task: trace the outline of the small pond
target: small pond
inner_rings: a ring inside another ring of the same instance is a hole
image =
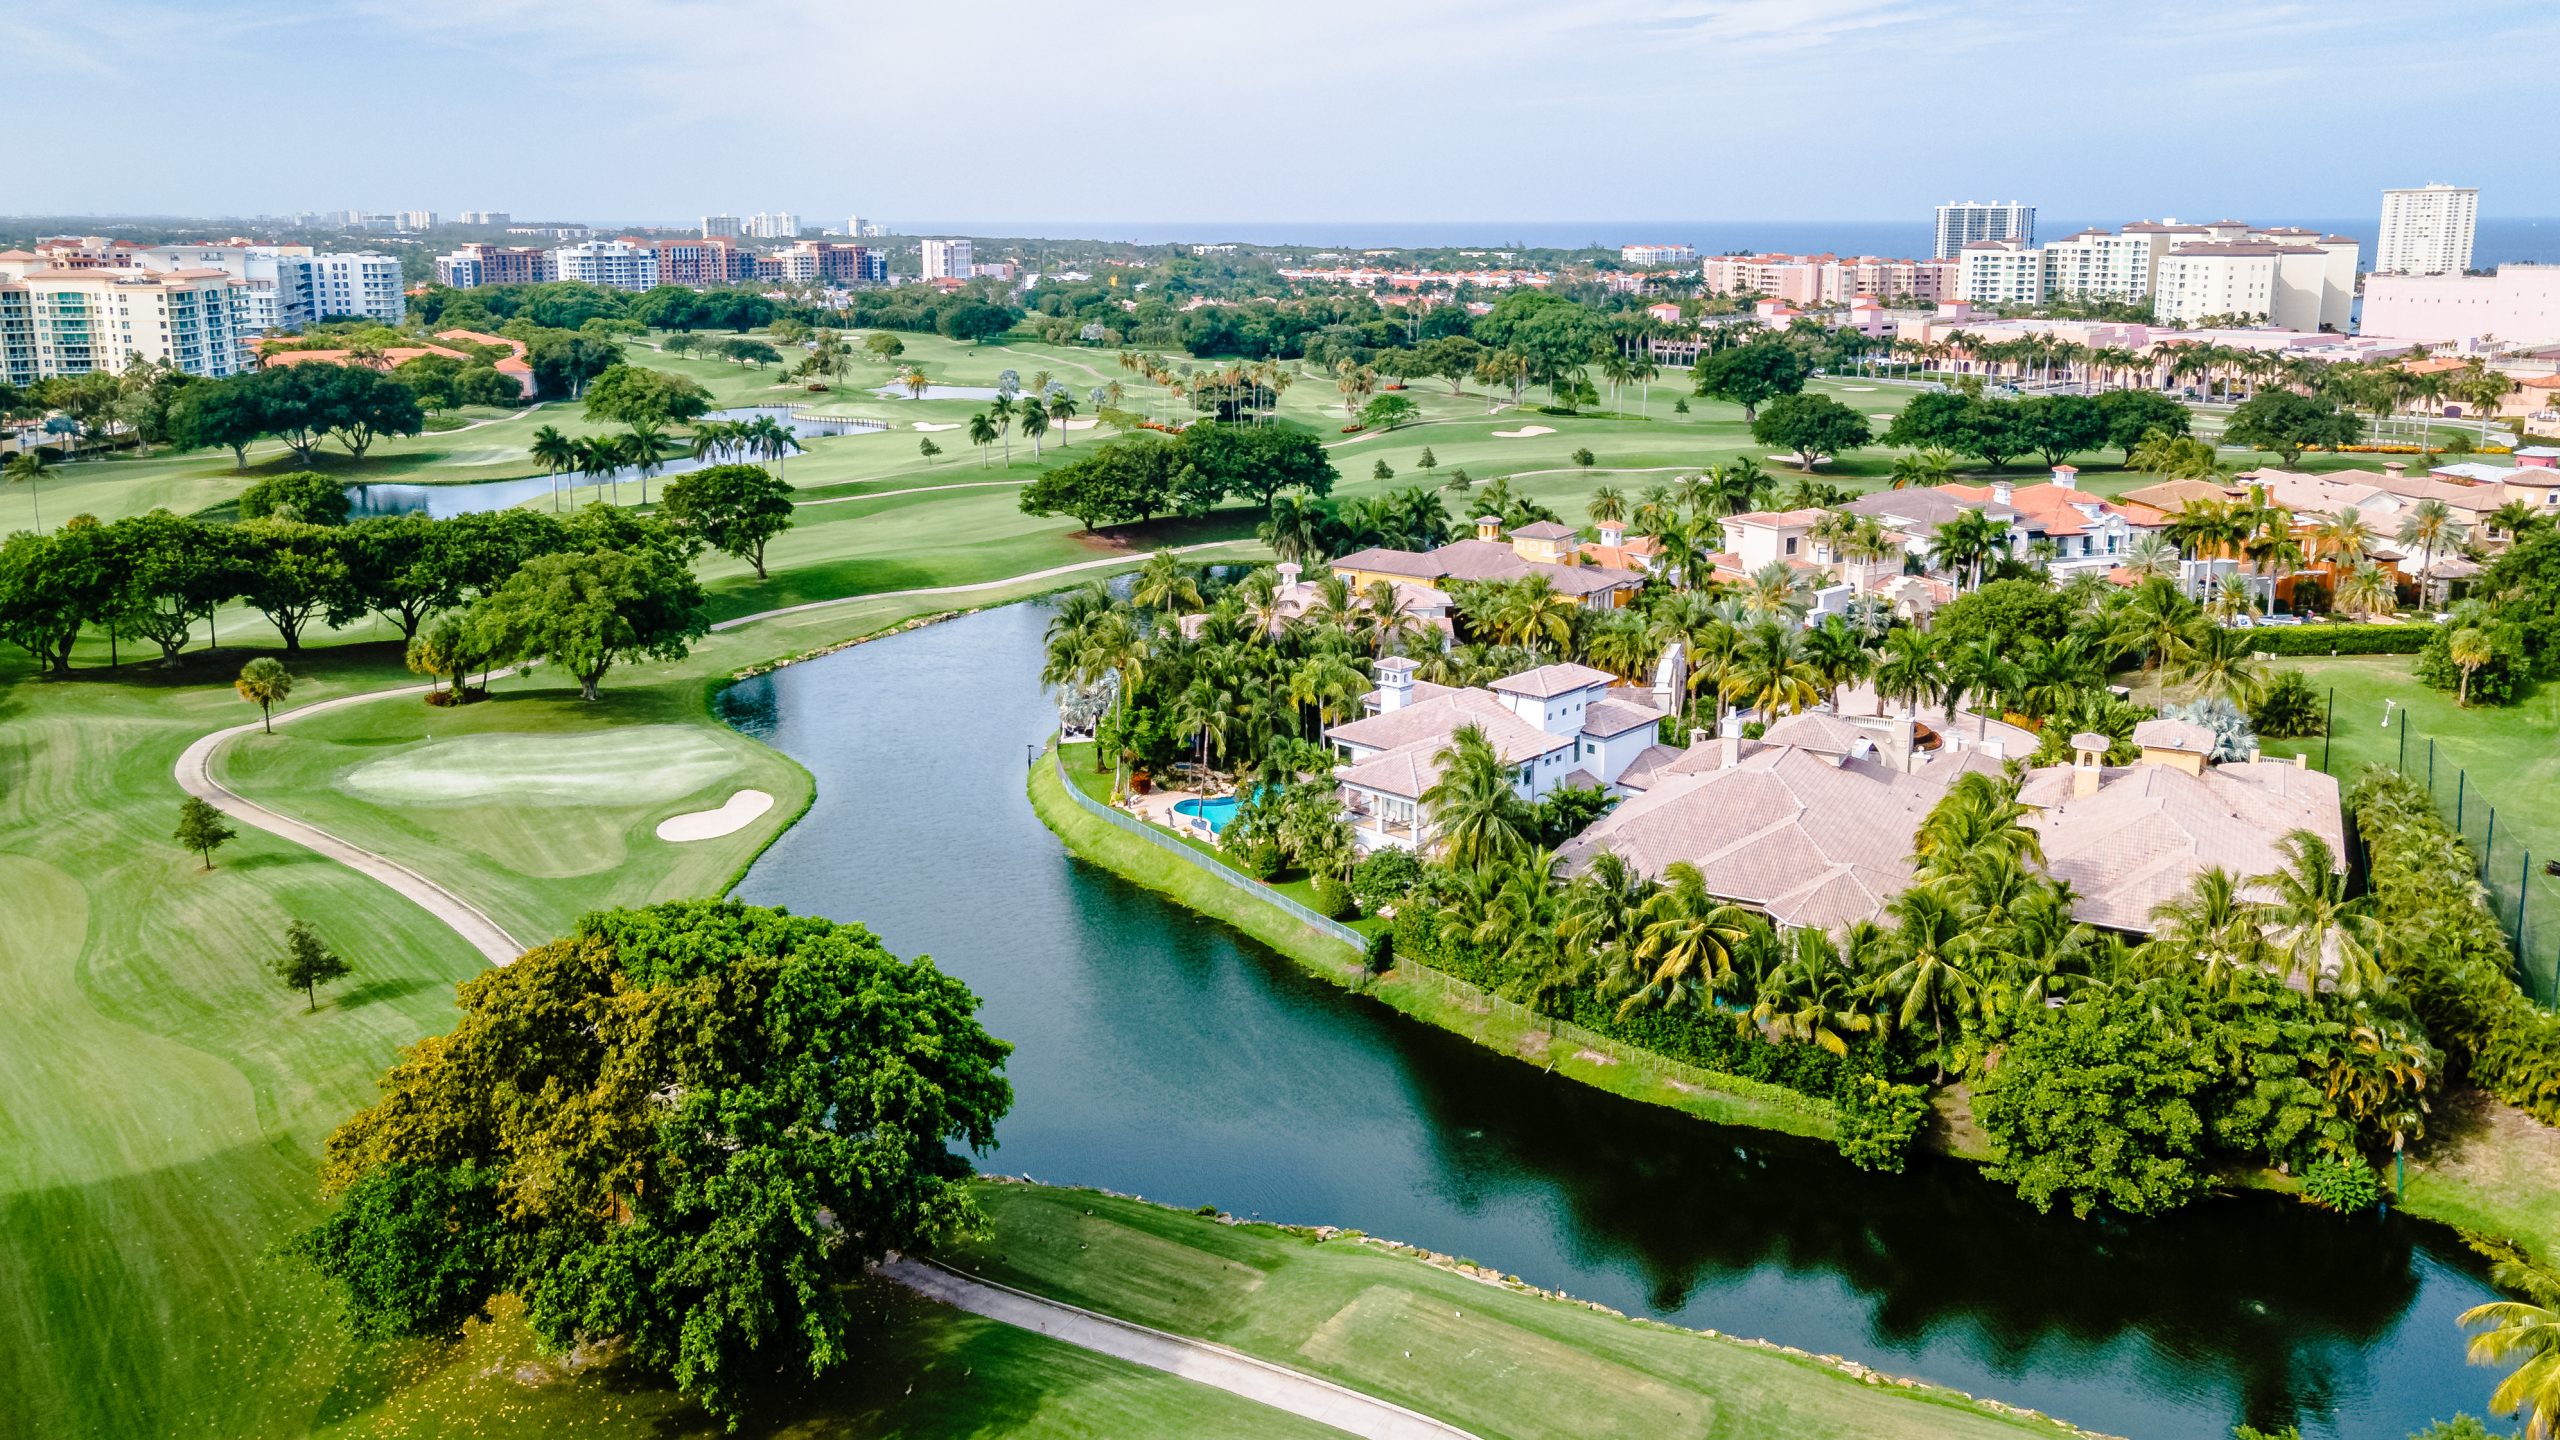
[[[421,512],[435,518],[508,509],[557,493],[564,499],[575,490],[640,484],[635,468],[626,467],[594,477],[575,474],[537,475],[501,480],[448,484],[402,483],[361,483],[348,486],[356,518]],[[784,406],[750,406],[709,412],[705,420],[746,421],[770,417],[785,424],[803,442],[818,437],[886,430],[886,421],[810,415]],[[652,487],[670,476],[716,462],[680,454],[667,457],[651,478]]]

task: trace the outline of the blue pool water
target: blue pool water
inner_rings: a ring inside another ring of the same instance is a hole
[[[1240,807],[1240,800],[1235,795],[1208,799],[1195,798],[1178,801],[1173,808],[1176,813],[1203,821],[1212,834],[1219,833]]]

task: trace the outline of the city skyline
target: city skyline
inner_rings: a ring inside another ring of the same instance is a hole
[[[20,84],[36,102],[80,107],[109,148],[166,143],[142,111],[85,104],[100,93],[163,94],[208,63],[250,66],[291,34],[305,106],[361,117],[387,92],[420,86],[529,135],[577,134],[579,146],[390,145],[367,123],[304,128],[279,164],[104,170],[56,147],[32,152],[11,186],[18,214],[257,215],[329,206],[476,208],[607,223],[676,222],[718,204],[790,205],[799,215],[1039,216],[1050,225],[1250,224],[1265,218],[1348,224],[1389,217],[1495,224],[1526,214],[1696,213],[1732,220],[1878,220],[1920,214],[1955,196],[2018,197],[2048,215],[2342,215],[2375,208],[2382,189],[2444,179],[2481,189],[2484,215],[2538,215],[2560,165],[2539,146],[2467,147],[2447,165],[2449,111],[2417,106],[2428,83],[2493,88],[2560,43],[2560,13],[2508,0],[2471,5],[2462,46],[2428,37],[2429,17],[2371,3],[2324,7],[2165,4],[2110,18],[2106,51],[2086,52],[2086,8],[2059,3],[1981,13],[1940,0],[1826,0],[1656,7],[1606,0],[1561,13],[1521,4],[1362,10],[1356,32],[1318,6],[1294,23],[1146,5],[1106,22],[999,3],[984,16],[998,64],[1033,64],[1058,84],[978,86],[950,66],[866,67],[861,84],[763,79],[753,87],[757,133],[807,142],[737,144],[739,79],[768,74],[776,25],[806,54],[926,51],[944,37],[934,17],[902,7],[779,0],[775,26],[707,27],[691,0],[573,0],[532,12],[471,0],[420,14],[368,0],[307,20],[228,2],[184,9],[148,2],[109,17],[70,13],[31,39]],[[1196,145],[1160,142],[1167,116],[1224,113],[1339,127],[1325,143],[1240,139],[1250,163],[1210,164]],[[2069,110],[1975,103],[1986,78],[2051,75],[2073,65]],[[1502,113],[1467,117],[1449,110],[1448,83],[1463,76],[1506,98]],[[1131,39],[1148,35],[1186,63],[1129,78]],[[168,51],[109,43],[137,21],[192,42]],[[2343,83],[2389,73],[2388,95]],[[2246,110],[2248,145],[2231,144],[2233,117]]]

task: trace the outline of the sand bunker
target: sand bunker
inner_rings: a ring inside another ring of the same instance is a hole
[[[1490,432],[1497,438],[1525,438],[1556,433],[1552,427],[1528,425],[1516,430]]]
[[[528,804],[619,806],[659,804],[701,792],[737,770],[738,756],[715,740],[684,726],[644,725],[590,733],[468,735],[435,742],[361,765],[344,776],[343,787],[368,799],[397,805],[463,805],[508,802]]]
[[[1842,386],[1843,391],[1850,393],[1873,393],[1880,387],[1871,386]]]
[[[738,791],[718,809],[676,815],[660,823],[654,831],[660,840],[682,843],[722,837],[744,828],[773,808],[774,798],[762,790],[746,789]]]
[[[938,432],[956,430],[963,427],[958,423],[938,423],[918,421],[912,423],[912,427],[915,431],[924,432]]]

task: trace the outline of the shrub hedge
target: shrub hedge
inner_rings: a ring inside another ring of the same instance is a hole
[[[2375,769],[2356,783],[2349,800],[2366,847],[2377,921],[2386,940],[2383,961],[2406,991],[2422,1023],[2446,1052],[2450,1072],[2547,1123],[2560,1123],[2560,1016],[2533,1003],[2516,984],[2507,940],[2476,881],[2477,863],[2467,846],[2442,822],[2425,790],[2402,775]]]
[[[2252,647],[2263,653],[2288,656],[2420,654],[2439,627],[2427,621],[2396,624],[2312,624],[2288,627],[2267,627],[2251,630]]]

